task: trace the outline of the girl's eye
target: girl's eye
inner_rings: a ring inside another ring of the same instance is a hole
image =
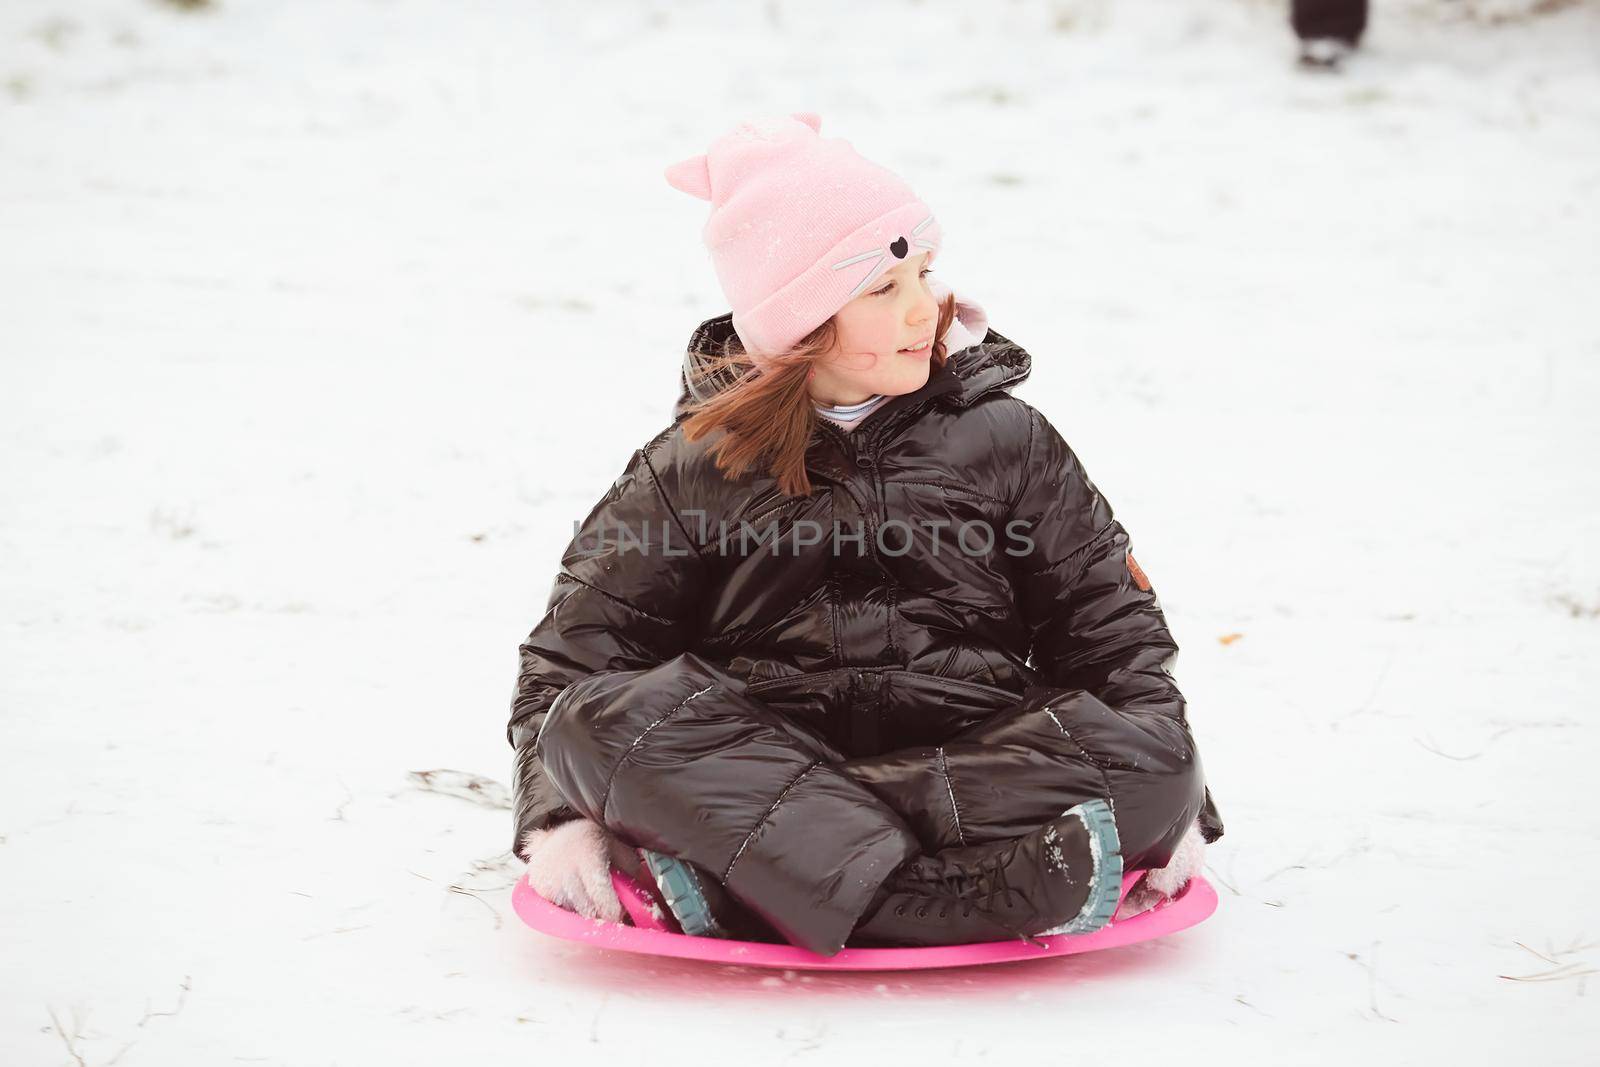
[[[895,283],[891,282],[882,289],[873,292],[871,295],[884,295],[893,288]],[[932,272],[932,267],[924,267],[920,272],[919,277],[923,277]]]

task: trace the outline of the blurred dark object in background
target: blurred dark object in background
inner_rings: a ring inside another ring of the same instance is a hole
[[[1306,68],[1335,71],[1358,45],[1367,23],[1368,0],[1291,0],[1290,24],[1300,41],[1299,65]]]

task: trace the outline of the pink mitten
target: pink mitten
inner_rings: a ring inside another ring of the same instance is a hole
[[[1181,838],[1168,864],[1162,868],[1150,869],[1127,893],[1113,918],[1114,922],[1132,917],[1177,894],[1203,867],[1205,843],[1197,820]]]
[[[589,819],[578,819],[559,824],[547,830],[531,830],[524,837],[523,853],[528,861],[527,875],[530,886],[548,901],[585,916],[615,922],[622,921],[623,909],[611,883],[610,835],[605,828]]]

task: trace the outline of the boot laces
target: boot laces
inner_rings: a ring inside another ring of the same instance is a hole
[[[1025,902],[1026,898],[1021,889],[1010,885],[1006,872],[1005,854],[998,854],[968,862],[953,860],[942,873],[932,875],[916,868],[912,879],[926,894],[946,900],[937,914],[944,918],[952,905],[958,905],[964,918],[976,910],[1018,938],[1044,948],[1045,943],[1017,926],[1007,912],[1014,899]],[[928,905],[917,908],[917,916],[925,918]]]
[[[992,915],[999,905],[1009,906],[1014,898],[1023,899],[1021,890],[1009,884],[1003,856],[997,855],[970,862],[951,861],[941,873],[926,873],[919,869],[914,879],[923,891],[950,902],[941,908],[939,915],[944,916],[952,904],[959,905],[963,917],[968,916],[976,909]]]

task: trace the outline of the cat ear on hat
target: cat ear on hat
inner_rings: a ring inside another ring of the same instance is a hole
[[[665,178],[671,185],[679,190],[707,201],[712,200],[712,193],[707,156],[703,154],[669,165],[664,171]]]
[[[673,164],[664,169],[664,176],[673,187],[704,200],[712,201],[712,190],[709,172],[708,155],[702,154]],[[814,133],[820,133],[821,116],[813,112],[792,112],[789,117],[809,127]]]

